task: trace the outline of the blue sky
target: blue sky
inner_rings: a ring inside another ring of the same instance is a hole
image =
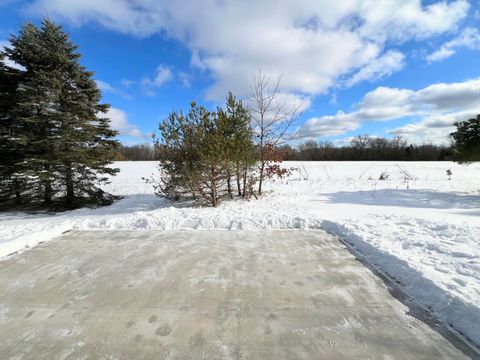
[[[80,47],[83,65],[93,71],[104,96],[104,101],[113,105],[110,115],[125,144],[149,141],[148,134],[155,130],[160,120],[173,110],[186,109],[192,99],[214,109],[230,90],[240,97],[246,97],[256,71],[260,69],[273,79],[282,74],[280,90],[282,100],[293,106],[300,105],[304,109],[296,133],[297,142],[312,139],[333,141],[339,144],[353,136],[366,133],[377,136],[402,136],[412,143],[446,143],[454,122],[480,113],[480,8],[477,1],[457,0],[450,1],[390,0],[339,1],[317,0],[278,1],[228,0],[171,1],[138,0],[0,0],[0,45],[6,45],[9,35],[16,32],[26,20],[38,23],[45,14],[62,25]]]

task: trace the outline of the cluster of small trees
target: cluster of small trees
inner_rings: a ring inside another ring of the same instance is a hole
[[[107,181],[107,175],[114,175],[119,171],[109,166],[117,148],[116,132],[110,128],[110,120],[101,115],[107,112],[109,105],[100,104],[101,94],[93,78],[93,73],[85,69],[79,62],[80,55],[77,51],[77,46],[70,41],[68,35],[58,26],[48,20],[44,20],[40,28],[30,23],[24,26],[18,36],[12,36],[10,40],[11,45],[0,52],[0,204],[7,206],[19,205],[26,206],[40,205],[49,207],[53,206],[71,208],[92,201],[99,203],[109,203],[112,199],[99,189],[98,184]],[[6,59],[14,63],[15,67],[7,66]]]
[[[243,103],[230,94],[227,99],[226,109],[219,108],[215,111],[208,111],[205,107],[192,103],[188,113],[172,112],[159,126],[159,133],[155,138],[155,148],[160,161],[159,166],[161,175],[159,179],[152,179],[157,195],[175,199],[190,196],[198,202],[215,206],[225,197],[233,198],[234,194],[243,197],[252,196],[255,177],[252,172],[256,161],[249,113]]]
[[[284,160],[317,161],[441,161],[449,159],[451,152],[451,147],[432,145],[415,145],[409,144],[399,136],[391,139],[374,137],[366,135],[361,135],[354,138],[347,144],[343,146],[336,146],[330,142],[325,142],[307,141],[296,148],[293,148],[287,145],[282,147]]]
[[[263,192],[262,185],[265,178],[284,176],[289,171],[280,166],[282,158],[278,147],[291,136],[289,130],[300,115],[299,106],[282,102],[279,90],[280,77],[274,83],[260,71],[254,81],[248,106],[231,94],[227,96],[225,109],[219,108],[215,111],[209,111],[205,107],[192,103],[188,113],[172,112],[159,126],[159,132],[154,138],[155,155],[159,160],[160,178],[146,179],[153,184],[157,195],[174,199],[192,197],[197,203],[217,206],[222,199],[231,199],[236,196],[244,198],[256,197]]]

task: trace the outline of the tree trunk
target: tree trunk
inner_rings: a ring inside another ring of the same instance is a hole
[[[50,180],[46,180],[44,184],[45,187],[44,192],[44,204],[48,206],[51,205],[52,199],[52,185]]]
[[[262,188],[264,173],[265,163],[266,162],[262,161],[261,165],[259,181],[258,194],[261,195],[262,195]]]
[[[246,198],[246,194],[247,180],[247,167],[245,166],[243,170],[243,190],[242,197],[245,198]]]
[[[18,179],[14,181],[15,195],[15,202],[18,206],[20,204],[22,199],[21,198],[21,193],[19,189]]]
[[[236,178],[237,184],[238,196],[242,196],[242,192],[240,182],[240,165],[238,161],[236,163]]]
[[[231,183],[231,174],[230,170],[227,170],[227,175],[226,173],[227,179],[227,190],[228,194],[232,200],[233,198]]]
[[[45,181],[44,179],[44,203],[46,206],[50,206],[52,202],[53,193],[52,186],[52,182],[50,179],[46,179]],[[50,172],[50,167],[49,165],[45,165],[44,169],[47,174]]]
[[[65,177],[66,185],[66,205],[70,207],[73,203],[74,199],[74,191],[73,176],[71,166],[70,164],[67,165],[66,174],[66,179]]]
[[[265,164],[265,155],[266,149],[264,145],[264,134],[263,123],[264,125],[263,118],[263,113],[261,116],[261,120],[262,128],[260,138],[260,155],[261,167],[259,176],[259,180],[258,195],[261,196],[262,194],[262,188]]]
[[[217,205],[217,192],[216,187],[215,172],[213,166],[211,169],[211,203],[213,207],[216,207]]]

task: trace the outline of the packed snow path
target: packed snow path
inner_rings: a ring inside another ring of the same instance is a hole
[[[463,343],[438,324],[427,324],[415,317],[421,315],[415,307],[403,304],[392,296],[382,280],[365,267],[334,237],[322,231],[174,231],[99,231],[93,232],[74,232],[0,263],[0,359],[7,359],[137,359],[316,359],[478,359]]]

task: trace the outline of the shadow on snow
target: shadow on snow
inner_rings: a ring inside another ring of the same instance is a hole
[[[413,189],[409,190],[401,189],[383,189],[381,190],[359,191],[329,193],[319,194],[330,203],[339,204],[349,204],[379,206],[389,206],[419,208],[446,209],[460,208],[459,209],[480,209],[480,196],[457,192],[441,192],[437,191]]]

